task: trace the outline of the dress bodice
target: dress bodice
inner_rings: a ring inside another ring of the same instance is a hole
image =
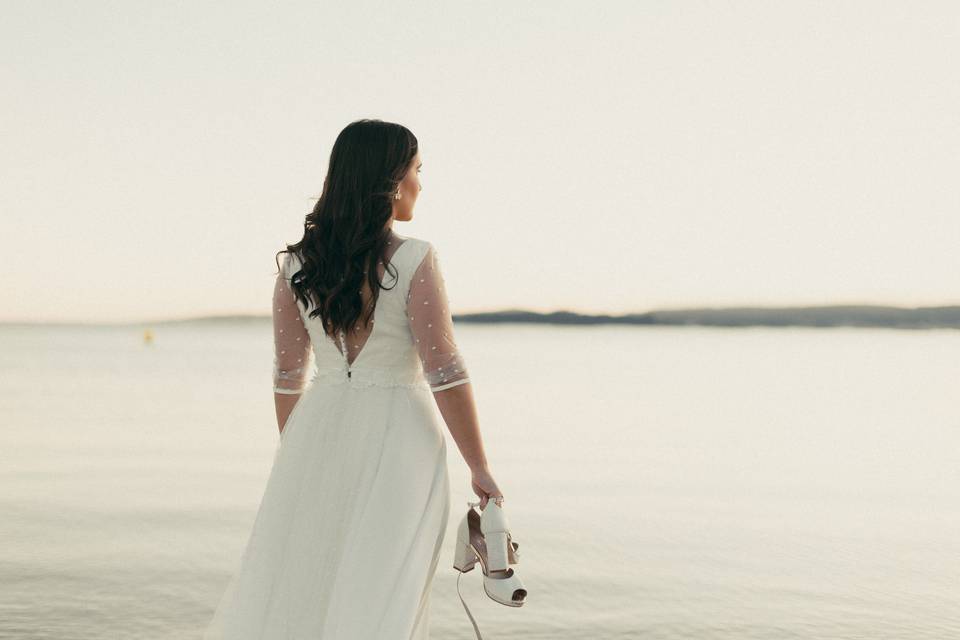
[[[464,360],[454,340],[452,318],[436,251],[430,242],[417,238],[399,236],[400,243],[388,260],[391,268],[385,268],[368,335],[362,344],[350,344],[350,339],[341,334],[339,342],[325,332],[320,317],[309,316],[310,309],[294,296],[290,280],[301,268],[301,258],[293,253],[284,254],[284,261],[275,285],[273,310],[275,343],[274,388],[278,393],[301,393],[312,384],[349,384],[355,387],[428,385],[433,392],[469,382]],[[306,382],[311,372],[310,360],[316,365],[314,375]]]

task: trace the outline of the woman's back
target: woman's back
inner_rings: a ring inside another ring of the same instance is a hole
[[[311,354],[317,368],[312,384],[349,382],[355,385],[410,385],[428,383],[434,391],[468,382],[465,364],[454,341],[452,319],[436,251],[431,243],[421,239],[394,235],[389,245],[386,260],[392,267],[388,270],[382,261],[378,266],[382,285],[369,326],[359,321],[347,331],[339,333],[335,341],[325,332],[319,317],[309,317],[308,307],[296,300],[289,281],[301,266],[297,255],[287,253],[274,297],[275,377],[279,391],[300,392],[307,383],[309,360]],[[362,291],[365,309],[373,303],[370,291]]]

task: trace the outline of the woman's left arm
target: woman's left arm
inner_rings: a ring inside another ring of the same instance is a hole
[[[289,281],[288,266],[291,254],[285,254],[285,262],[275,281],[272,311],[274,338],[274,354],[273,377],[274,398],[278,427],[281,434],[292,411],[305,388],[311,359],[311,345],[310,338],[302,319],[299,307]]]

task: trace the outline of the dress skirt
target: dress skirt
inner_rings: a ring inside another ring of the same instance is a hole
[[[431,391],[426,384],[387,386],[355,385],[343,380],[336,382],[315,381],[300,397],[284,428],[246,547],[203,637],[207,640],[424,640],[428,639],[430,592],[449,515],[450,493],[445,440]]]

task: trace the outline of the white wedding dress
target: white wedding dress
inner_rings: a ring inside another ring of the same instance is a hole
[[[424,640],[428,638],[430,592],[450,511],[449,486],[444,433],[432,393],[470,382],[454,339],[452,321],[435,249],[425,240],[394,235],[387,252],[388,270],[379,262],[382,286],[370,330],[359,329],[335,341],[324,332],[319,318],[311,318],[290,287],[290,280],[300,268],[300,258],[285,253],[274,291],[274,391],[300,396],[283,429],[265,490],[244,552],[203,636],[207,640]]]

